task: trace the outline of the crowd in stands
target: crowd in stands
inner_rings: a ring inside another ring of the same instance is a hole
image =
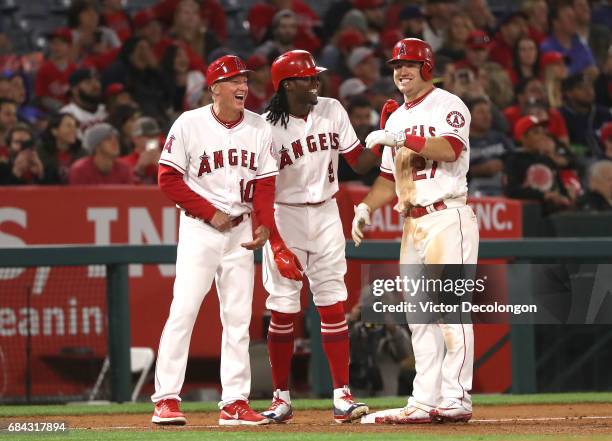
[[[279,54],[292,49],[308,49],[328,71],[321,75],[321,95],[339,99],[346,109],[361,141],[379,125],[379,111],[387,98],[401,100],[386,62],[396,41],[407,36],[426,39],[435,51],[436,85],[461,96],[472,114],[469,187],[472,197],[491,195],[542,201],[547,212],[575,209],[612,210],[612,6],[608,1],[570,0],[525,0],[493,12],[485,0],[342,0],[326,3],[326,9],[318,13],[304,0],[260,0],[244,11],[244,40],[233,39],[226,12],[218,0],[152,0],[148,8],[128,12],[121,0],[73,0],[65,15],[65,25],[48,33],[41,63],[22,62],[26,57],[11,50],[11,40],[0,28],[0,185],[155,184],[156,166],[166,131],[180,113],[210,103],[204,73],[208,63],[230,52],[242,56],[251,70],[247,108],[262,114],[272,94],[269,65]],[[374,181],[376,171],[363,178],[353,175],[345,163],[340,165],[340,180]]]

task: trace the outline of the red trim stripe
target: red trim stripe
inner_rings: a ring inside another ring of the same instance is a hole
[[[186,170],[184,169],[179,165],[169,160],[165,159],[160,159],[159,162],[160,163],[171,167],[179,171],[183,174],[184,174]]]
[[[432,92],[436,89],[436,87],[432,87],[431,89],[422,96],[411,101],[407,102],[404,103],[405,110],[406,109],[411,109],[418,105],[419,104]]]
[[[213,116],[216,121],[220,124],[227,129],[230,129],[235,127],[241,123],[243,121],[244,117],[244,112],[241,112],[238,120],[230,122],[227,122],[220,119],[215,113],[212,104],[210,108]]]

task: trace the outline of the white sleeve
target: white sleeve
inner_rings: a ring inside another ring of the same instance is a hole
[[[465,149],[469,144],[469,129],[471,120],[471,116],[469,111],[461,99],[455,96],[454,96],[452,100],[445,102],[443,106],[438,109],[438,126],[441,130],[435,136],[451,136],[456,138],[461,141]]]
[[[359,145],[360,142],[350,121],[348,114],[339,101],[334,100],[334,111],[339,119],[339,153],[345,154],[349,152]]]
[[[395,165],[394,164],[394,159],[392,153],[392,147],[385,146],[383,151],[381,163],[380,168],[381,172],[390,174],[394,174]]]
[[[169,132],[158,163],[172,167],[183,174],[185,174],[189,163],[186,146],[187,146],[187,139],[185,135],[184,125],[184,119],[182,115],[173,124]]]
[[[259,156],[258,160],[257,173],[255,179],[261,179],[278,175],[278,166],[270,126],[266,123],[259,151]]]

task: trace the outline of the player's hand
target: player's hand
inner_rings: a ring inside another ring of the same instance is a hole
[[[364,236],[363,229],[365,225],[371,225],[370,214],[370,210],[369,206],[362,202],[357,206],[355,208],[355,215],[352,224],[352,237],[355,243],[355,246],[358,247],[361,243]]]
[[[231,219],[228,214],[222,212],[217,210],[210,221],[210,225],[219,231],[222,232],[228,231],[231,227]]]
[[[388,99],[384,104],[381,110],[380,115],[380,129],[384,129],[389,116],[399,108],[399,104],[393,99]]]
[[[283,277],[293,280],[300,281],[302,278],[302,273],[303,269],[296,255],[287,248],[285,244],[272,248],[274,259],[279,271]]]
[[[268,239],[270,235],[270,231],[266,226],[261,225],[254,231],[254,239],[251,241],[246,243],[242,243],[241,246],[249,250],[254,250],[262,248]]]
[[[400,132],[396,133],[385,130],[377,130],[370,133],[365,139],[367,149],[371,149],[377,145],[380,144],[392,147],[396,147],[403,146],[405,139],[405,132]]]

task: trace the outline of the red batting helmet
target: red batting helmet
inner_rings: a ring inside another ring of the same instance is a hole
[[[276,58],[272,64],[271,69],[271,73],[274,90],[277,91],[282,80],[289,78],[300,78],[313,76],[328,69],[322,67],[316,66],[315,62],[312,56],[309,52],[302,50],[294,50],[285,53]]]
[[[392,58],[386,62],[392,64],[400,60],[405,60],[423,62],[420,71],[422,78],[427,81],[433,78],[434,58],[433,52],[431,46],[426,42],[420,39],[414,38],[404,38],[396,43],[393,49]]]
[[[239,57],[232,55],[225,55],[212,62],[208,67],[206,74],[206,78],[208,86],[212,86],[215,82],[250,72],[243,61]]]

